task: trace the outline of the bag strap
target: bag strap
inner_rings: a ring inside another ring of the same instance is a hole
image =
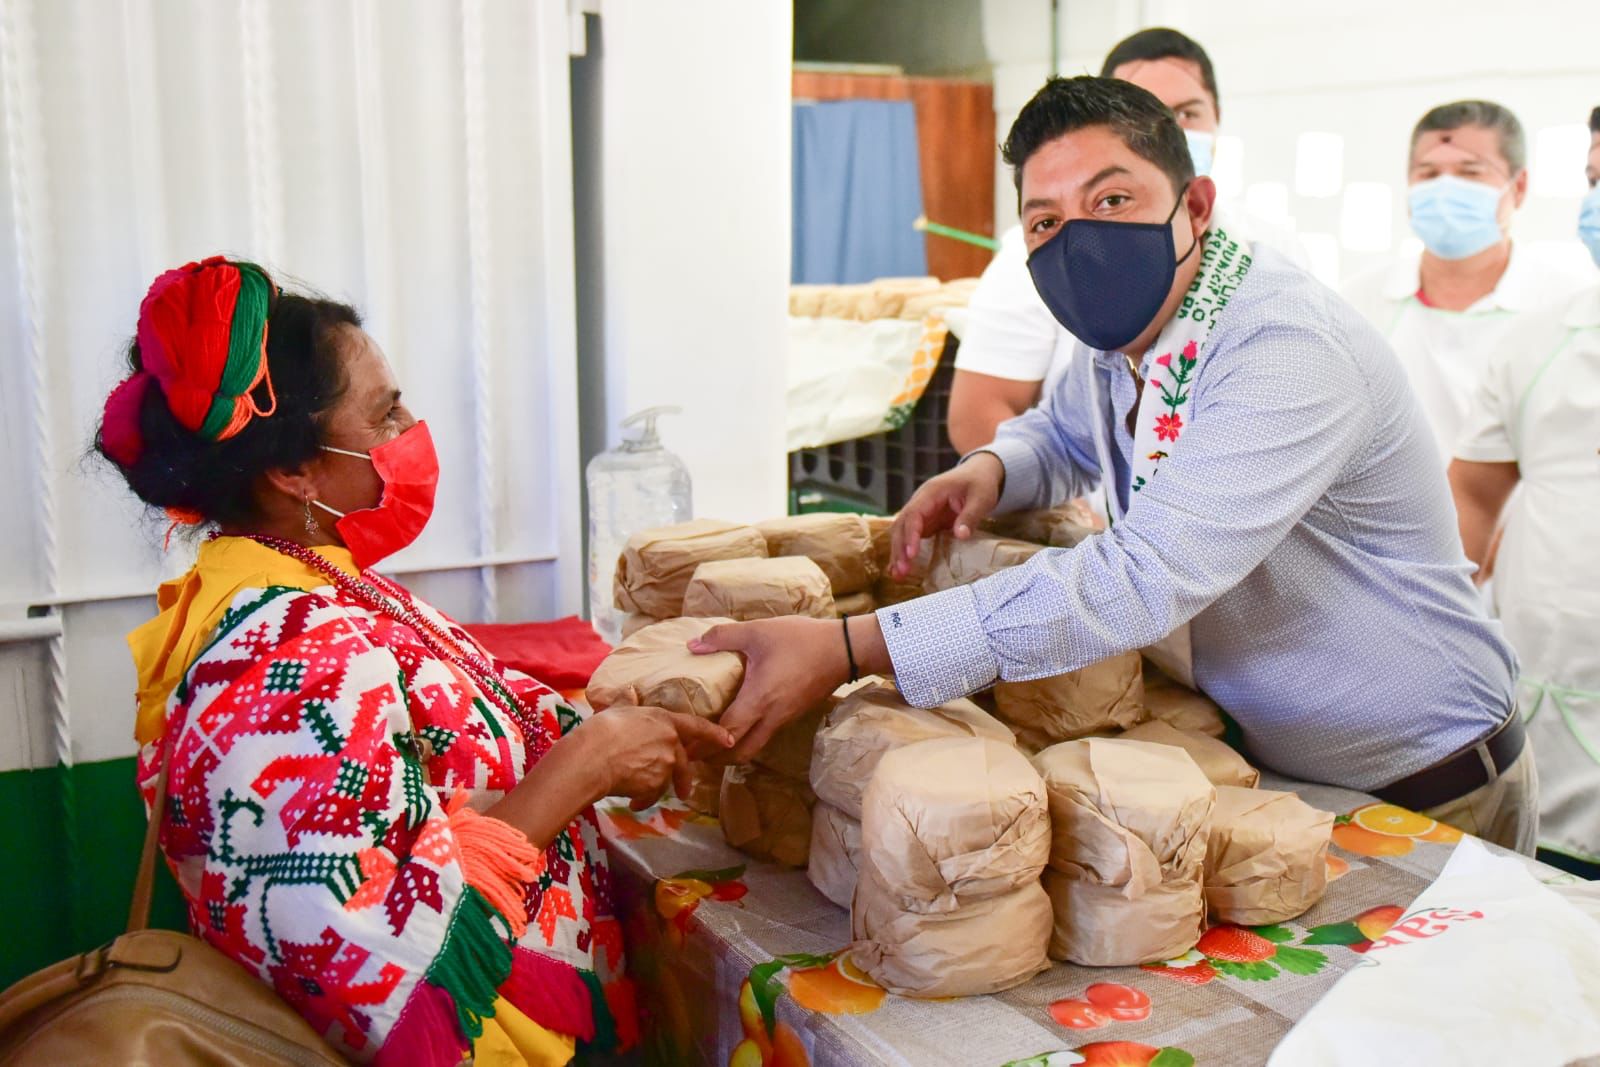
[[[126,932],[131,933],[148,929],[152,902],[154,875],[160,828],[164,817],[171,758],[177,739],[169,732],[159,740],[163,747],[162,760],[156,783],[138,870],[134,884]]]

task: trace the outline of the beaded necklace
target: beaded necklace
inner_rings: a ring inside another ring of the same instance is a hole
[[[360,578],[354,578],[309,549],[295,542],[273,536],[250,534],[249,539],[297,560],[319,572],[337,587],[365,605],[411,628],[431,653],[456,665],[476,682],[481,692],[518,724],[524,734],[525,742],[536,757],[541,756],[550,744],[543,731],[536,726],[536,719],[491,664],[462,645],[407,602],[409,598],[398,586],[370,569],[362,571]]]

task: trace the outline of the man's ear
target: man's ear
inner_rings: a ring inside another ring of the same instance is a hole
[[[1193,232],[1196,238],[1211,228],[1217,195],[1216,185],[1209,176],[1196,176],[1191,182],[1185,194],[1185,205],[1192,222]]]
[[[1529,186],[1529,171],[1524,167],[1517,175],[1513,181],[1512,190],[1512,202],[1514,208],[1519,209],[1525,201]]]

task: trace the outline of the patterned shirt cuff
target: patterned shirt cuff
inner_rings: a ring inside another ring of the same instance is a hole
[[[1039,500],[1044,484],[1044,475],[1033,448],[1021,441],[1000,439],[976,451],[990,453],[1000,460],[1005,470],[1004,488],[994,511],[997,515],[1040,506]]]
[[[877,615],[894,669],[896,683],[906,701],[918,707],[933,707],[988,687],[998,675],[998,663],[990,648],[971,587],[958,587],[878,610]]]

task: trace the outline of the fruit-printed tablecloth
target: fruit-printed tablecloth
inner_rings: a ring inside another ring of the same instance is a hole
[[[1298,920],[1265,928],[1215,927],[1183,958],[1147,967],[1089,968],[1060,964],[1021,987],[993,996],[926,1001],[886,994],[848,960],[849,916],[814,890],[803,873],[751,860],[725,844],[714,820],[689,812],[672,800],[638,814],[616,801],[603,803],[601,824],[612,850],[622,914],[629,916],[629,967],[638,981],[651,1062],[742,1067],[865,1064],[1055,1067],[1070,1064],[1140,1067],[1261,1064],[1297,1019],[1396,922],[1441,869],[1461,834],[1432,820],[1350,791],[1267,778],[1262,787],[1294,790],[1315,807],[1338,813],[1328,860],[1331,881],[1325,899]]]

